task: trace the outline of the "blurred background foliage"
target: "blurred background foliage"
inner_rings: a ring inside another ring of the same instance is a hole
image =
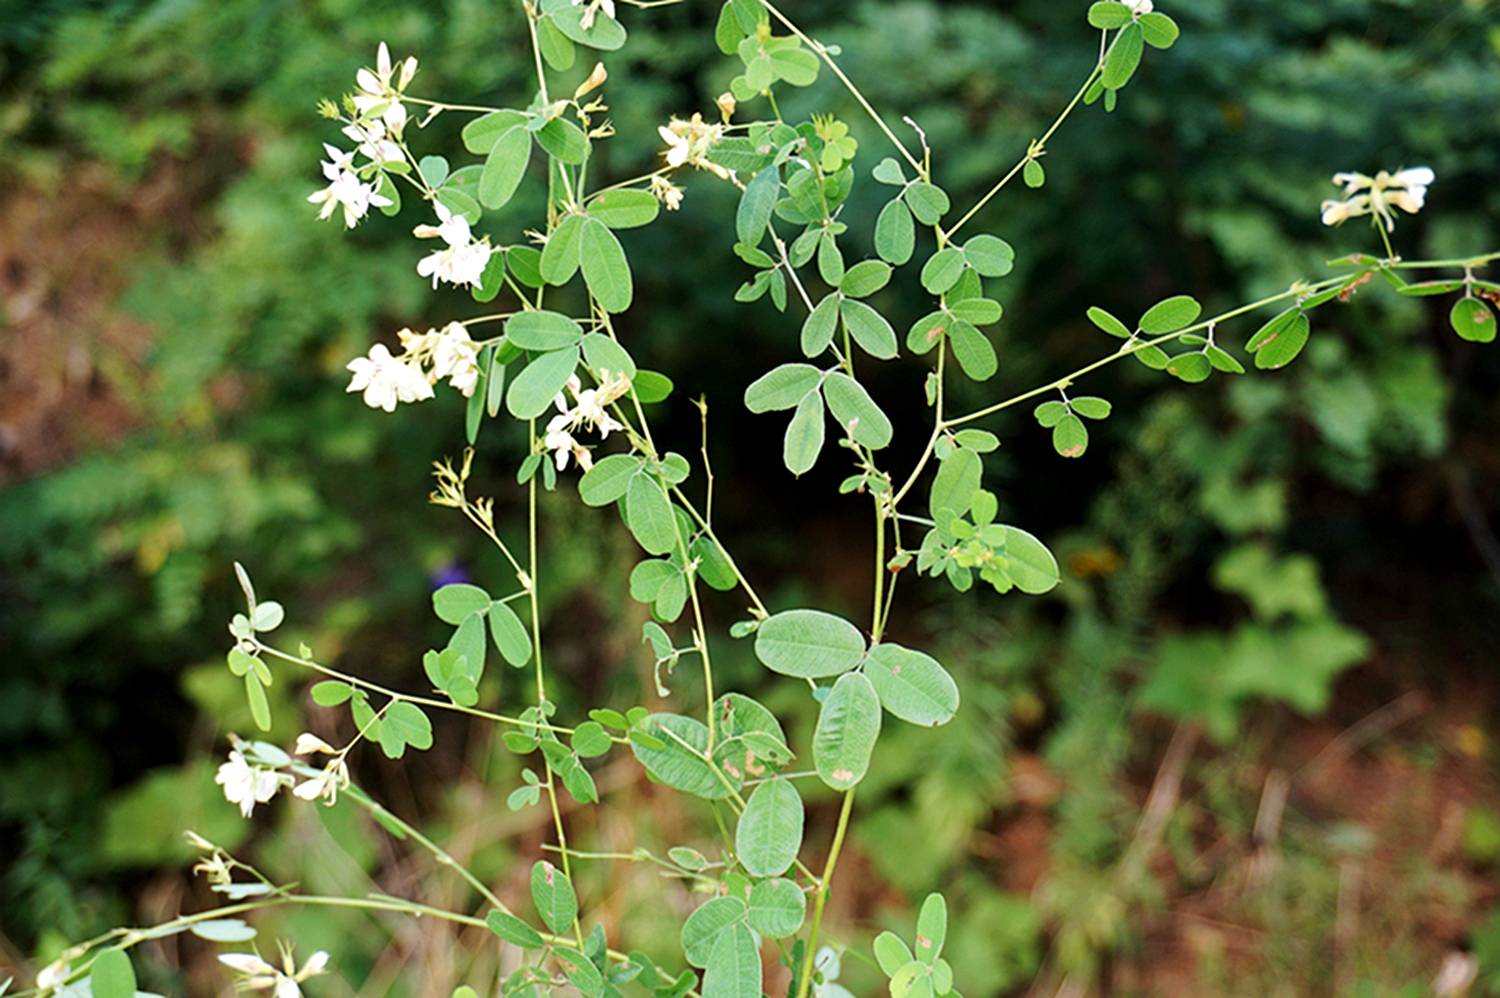
[[[1477,993],[1500,994],[1500,791],[1494,776],[1500,491],[1500,357],[1451,335],[1436,300],[1402,300],[1373,288],[1317,314],[1313,344],[1289,370],[1188,387],[1127,363],[1089,382],[1116,405],[1083,460],[1063,462],[1020,408],[984,424],[1004,440],[988,467],[1010,518],[1051,541],[1065,560],[1065,585],[1045,601],[904,584],[896,639],[931,643],[964,687],[965,709],[947,731],[892,730],[877,758],[832,908],[835,936],[853,941],[912,917],[912,902],[940,884],[958,916],[951,952],[965,994],[1428,994],[1444,960],[1478,958]],[[426,599],[434,578],[506,576],[473,532],[425,503],[429,463],[463,447],[461,408],[449,397],[386,417],[345,396],[343,363],[395,329],[475,312],[460,295],[433,296],[413,270],[412,211],[346,232],[312,218],[318,143],[335,137],[313,102],[342,92],[381,39],[423,61],[415,93],[504,104],[525,101],[531,69],[519,10],[497,0],[5,0],[0,13],[0,700],[0,967],[46,957],[64,941],[208,902],[183,869],[187,826],[314,890],[403,893],[462,907],[473,900],[351,809],[280,805],[245,823],[211,783],[226,733],[251,727],[222,656],[238,558],[324,660],[407,689],[421,688],[420,655],[441,633]],[[1114,114],[1084,108],[1049,145],[1045,190],[1008,189],[976,222],[1018,246],[1018,271],[1001,285],[1000,376],[955,400],[964,409],[1047,380],[1115,347],[1082,319],[1088,303],[1132,315],[1170,293],[1192,293],[1216,312],[1319,274],[1325,257],[1374,247],[1367,229],[1324,230],[1315,211],[1333,171],[1429,164],[1438,172],[1427,210],[1396,233],[1407,256],[1461,255],[1500,247],[1500,5],[1488,0],[1197,0],[1167,5],[1184,38],[1151,59]],[[865,505],[836,495],[837,468],[784,478],[777,434],[738,403],[747,381],[796,352],[798,319],[733,301],[732,192],[708,178],[690,183],[685,209],[625,238],[637,265],[637,305],[621,324],[634,355],[678,381],[663,430],[684,453],[697,446],[696,395],[708,399],[720,532],[776,601],[859,610],[867,578]],[[1080,1],[805,0],[791,10],[890,116],[910,115],[930,136],[939,176],[961,209],[1022,153],[1067,99],[1098,53]],[[543,504],[548,635],[566,716],[592,706],[657,703],[625,580],[633,549],[618,523],[560,493]],[[435,750],[396,767],[365,752],[355,778],[512,895],[546,832],[536,813],[503,808],[519,767],[487,730],[444,720]],[[712,4],[625,12],[632,37],[605,90],[620,134],[600,157],[604,174],[623,179],[651,160],[666,116],[707,109],[734,72],[711,45]],[[278,913],[261,924],[337,956],[317,994],[439,994],[496,966],[485,938],[363,915]],[[607,804],[568,816],[583,848],[622,850],[702,841],[705,815],[647,784],[631,761],[596,772]],[[668,956],[691,898],[642,866],[584,872],[581,887],[614,936]],[[783,102],[789,119],[834,108],[859,141],[859,184],[845,218],[867,237],[882,196],[868,176],[883,141],[828,74]],[[920,365],[902,361],[874,375],[897,427],[896,467],[915,457],[924,439]],[[812,703],[725,638],[723,683],[753,693],[809,731]],[[520,441],[495,422],[479,439],[477,486],[513,516]],[[202,943],[156,948],[150,983],[173,994],[225,988]],[[332,724],[283,676],[276,739]],[[925,312],[922,294],[892,287],[881,304],[899,327]],[[507,242],[540,208],[522,198],[487,222]],[[422,132],[423,148],[457,154],[456,115]],[[843,982],[864,995],[878,977],[850,958]],[[812,797],[813,842],[832,827],[826,800]],[[724,627],[741,611],[731,595],[709,607]],[[1236,348],[1256,325],[1247,319],[1219,332]],[[524,695],[492,676],[491,700]]]

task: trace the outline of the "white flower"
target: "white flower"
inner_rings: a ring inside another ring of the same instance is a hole
[[[339,756],[331,760],[324,770],[296,785],[293,789],[293,794],[301,799],[311,801],[321,799],[329,806],[335,804],[340,791],[348,787],[350,780],[347,765],[343,757]]]
[[[250,765],[238,749],[229,752],[229,760],[219,767],[214,781],[222,786],[225,797],[231,803],[239,805],[242,815],[247,818],[251,816],[256,803],[264,803],[270,801],[282,786],[291,782],[291,778],[270,768]]]
[[[553,453],[555,464],[558,471],[566,470],[570,457],[575,458],[580,466],[586,471],[592,466],[591,452],[578,442],[569,431],[569,414],[563,413],[552,418],[547,425],[543,443],[544,447]]]
[[[572,6],[583,6],[587,2],[587,8],[580,19],[580,27],[586,31],[591,27],[599,11],[603,12],[606,16],[614,20],[616,16],[615,0],[572,0]]]
[[[415,74],[418,63],[414,56],[402,61],[396,83],[392,85],[393,68],[387,44],[381,42],[377,51],[376,69],[361,68],[356,75],[357,92],[352,97],[353,102],[362,117],[379,116],[392,133],[398,136],[407,120],[407,114],[400,97]]]
[[[356,152],[378,166],[405,161],[405,156],[400,144],[390,138],[384,125],[381,120],[377,119],[364,123],[355,122],[347,125],[341,130],[342,134],[356,144]]]
[[[302,732],[297,738],[293,754],[300,755],[306,755],[316,753],[335,754],[336,750],[324,740],[309,732]]]
[[[330,182],[327,187],[308,196],[309,203],[321,204],[320,219],[328,218],[342,205],[346,227],[353,228],[368,212],[371,206],[381,207],[390,206],[393,202],[381,194],[371,185],[361,181],[351,168],[354,154],[340,150],[326,143],[324,147],[331,159],[321,164],[323,175]]]
[[[71,972],[70,966],[66,961],[59,960],[50,964],[37,974],[35,983],[37,988],[44,991],[58,987],[65,981]]]
[[[668,147],[663,155],[668,166],[674,168],[690,165],[711,171],[723,179],[728,179],[729,171],[719,164],[708,159],[709,152],[723,135],[724,125],[705,122],[700,113],[694,113],[691,119],[672,118],[667,125],[659,126],[658,133]]]
[[[283,968],[278,968],[255,954],[232,953],[219,955],[219,961],[242,975],[239,986],[246,989],[271,989],[275,998],[301,998],[302,993],[300,983],[311,977],[325,972],[329,957],[326,951],[317,951],[304,964],[301,970],[297,970],[290,951],[283,948]]]
[[[1124,5],[1129,8],[1136,17],[1152,12],[1154,8],[1153,0],[1120,0]]]
[[[553,401],[570,429],[585,428],[598,432],[601,438],[606,438],[610,432],[625,428],[607,412],[607,406],[629,391],[630,380],[622,376],[612,378],[607,371],[602,371],[603,380],[598,388],[582,389],[580,381],[576,375],[570,377],[567,383],[568,391],[574,396],[574,405],[570,407],[565,396],[560,392]]]
[[[1393,174],[1383,170],[1372,176],[1354,172],[1341,172],[1334,175],[1332,182],[1343,187],[1346,200],[1327,200],[1321,204],[1324,224],[1335,225],[1354,217],[1373,215],[1389,231],[1395,228],[1394,207],[1413,215],[1424,207],[1427,188],[1435,181],[1434,171],[1426,167],[1400,169]]]
[[[467,397],[473,394],[479,377],[478,356],[478,347],[470,337],[466,328],[460,322],[452,322],[436,337],[432,347],[432,380],[449,378],[451,386]]]
[[[355,358],[345,366],[353,374],[346,391],[351,392],[363,392],[363,399],[368,406],[392,412],[399,401],[408,403],[433,397],[432,388],[420,369],[392,356],[384,345],[377,343],[371,347],[367,357]]]
[[[670,211],[679,209],[684,196],[683,190],[664,177],[660,176],[652,176],[650,188],[652,194]]]
[[[853,998],[852,994],[836,982],[841,972],[841,961],[837,951],[830,947],[824,946],[818,952],[815,959],[815,970],[821,977],[821,984],[815,979],[812,990],[815,998]]]
[[[431,277],[434,289],[440,280],[456,285],[478,285],[493,250],[487,242],[473,240],[468,221],[460,215],[452,213],[445,205],[435,201],[434,208],[440,221],[439,226],[419,225],[413,231],[418,238],[440,237],[446,245],[445,249],[433,252],[418,262],[417,271],[422,277]]]

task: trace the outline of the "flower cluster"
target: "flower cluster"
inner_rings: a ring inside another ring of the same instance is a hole
[[[1373,177],[1353,172],[1342,172],[1334,175],[1332,182],[1344,188],[1345,200],[1330,199],[1322,202],[1322,221],[1327,225],[1337,225],[1351,218],[1370,215],[1389,232],[1395,228],[1395,207],[1413,215],[1424,207],[1427,188],[1434,182],[1435,174],[1429,167],[1400,169],[1394,173],[1382,170]]]
[[[353,228],[368,212],[371,207],[386,207],[393,204],[392,200],[380,194],[374,186],[360,179],[353,166],[354,153],[344,151],[325,143],[324,148],[330,158],[321,164],[323,174],[329,185],[307,196],[307,201],[322,205],[318,218],[327,220],[341,206],[346,227]]]
[[[1154,4],[1153,0],[1121,0],[1122,3],[1131,10],[1133,15],[1137,18],[1145,14],[1153,12],[1154,8]]]
[[[402,101],[404,92],[416,73],[418,64],[416,57],[409,57],[401,63],[398,72],[392,63],[387,45],[383,41],[378,45],[375,69],[361,68],[356,75],[357,92],[350,98],[362,121],[369,122],[377,119],[398,139],[407,120],[407,113]]]
[[[254,953],[242,953],[220,954],[219,961],[242,975],[238,986],[247,990],[267,989],[271,991],[274,998],[302,998],[301,983],[311,977],[325,972],[330,955],[325,951],[317,951],[298,969],[290,950],[282,946],[282,967],[277,967]]]
[[[667,125],[658,127],[659,134],[668,147],[663,156],[668,166],[674,168],[689,165],[709,171],[723,179],[729,179],[730,173],[725,167],[710,160],[708,156],[713,146],[724,136],[724,125],[704,121],[701,114],[695,112],[690,120],[673,117]]]
[[[416,72],[417,61],[413,56],[404,60],[398,69],[392,65],[387,46],[382,42],[378,48],[376,69],[361,68],[356,75],[357,92],[348,99],[357,117],[341,130],[356,146],[352,153],[325,143],[329,160],[322,163],[322,172],[329,185],[307,197],[309,202],[321,205],[319,217],[325,220],[341,207],[346,227],[352,228],[367,215],[371,207],[391,207],[395,202],[379,192],[386,164],[406,161],[400,141],[408,116],[401,97]],[[356,167],[354,161],[356,155],[364,156],[367,161]],[[330,106],[327,113],[335,116],[339,113]]]
[[[432,329],[420,334],[405,328],[398,333],[404,351],[400,357],[392,355],[384,344],[373,344],[367,356],[355,358],[345,366],[352,374],[347,392],[363,392],[363,401],[371,407],[393,412],[397,404],[421,401],[434,397],[433,385],[446,378],[452,387],[468,398],[479,383],[478,346],[461,323],[453,322],[440,331]]]
[[[452,212],[443,203],[435,202],[433,206],[439,219],[440,225],[417,225],[413,231],[418,238],[440,238],[446,245],[444,249],[434,251],[416,264],[419,276],[432,278],[432,286],[436,288],[440,280],[459,286],[478,286],[493,251],[487,237],[483,240],[474,240],[468,219]]]
[[[613,375],[607,370],[601,372],[603,379],[597,388],[582,389],[580,379],[575,375],[568,380],[567,389],[574,399],[571,405],[563,392],[556,395],[555,404],[559,412],[548,422],[543,440],[544,447],[553,453],[557,470],[565,470],[571,456],[585,472],[592,467],[591,452],[572,435],[579,430],[596,431],[603,440],[611,433],[625,428],[606,411],[608,406],[630,391],[631,380],[622,374]]]
[[[227,762],[220,765],[214,781],[222,786],[225,797],[230,803],[238,805],[243,817],[250,817],[256,804],[269,802],[281,788],[294,782],[292,778],[274,768],[252,763],[247,759],[242,746],[236,741],[236,747],[230,751]]]
[[[317,736],[304,731],[298,738],[293,753],[299,755],[325,754],[331,757],[323,770],[299,783],[293,789],[293,794],[301,799],[311,801],[320,799],[329,806],[335,805],[339,793],[350,785],[351,780],[344,752],[337,750]]]

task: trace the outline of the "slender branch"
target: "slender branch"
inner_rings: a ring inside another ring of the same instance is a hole
[[[843,844],[856,792],[852,788],[845,793],[834,838],[823,874],[816,888],[813,919],[804,956],[796,998],[808,998],[811,986],[818,938],[830,885]]]
[[[928,174],[925,168],[887,124],[884,119],[843,71],[829,53],[826,46],[808,36],[769,0],[760,0],[766,10],[821,58],[911,166],[925,179]]]

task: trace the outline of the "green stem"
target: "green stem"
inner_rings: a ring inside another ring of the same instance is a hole
[[[842,848],[855,796],[855,790],[851,788],[845,794],[829,856],[815,894],[813,917],[798,985],[797,998],[807,998],[811,988],[817,944],[829,889]]]

